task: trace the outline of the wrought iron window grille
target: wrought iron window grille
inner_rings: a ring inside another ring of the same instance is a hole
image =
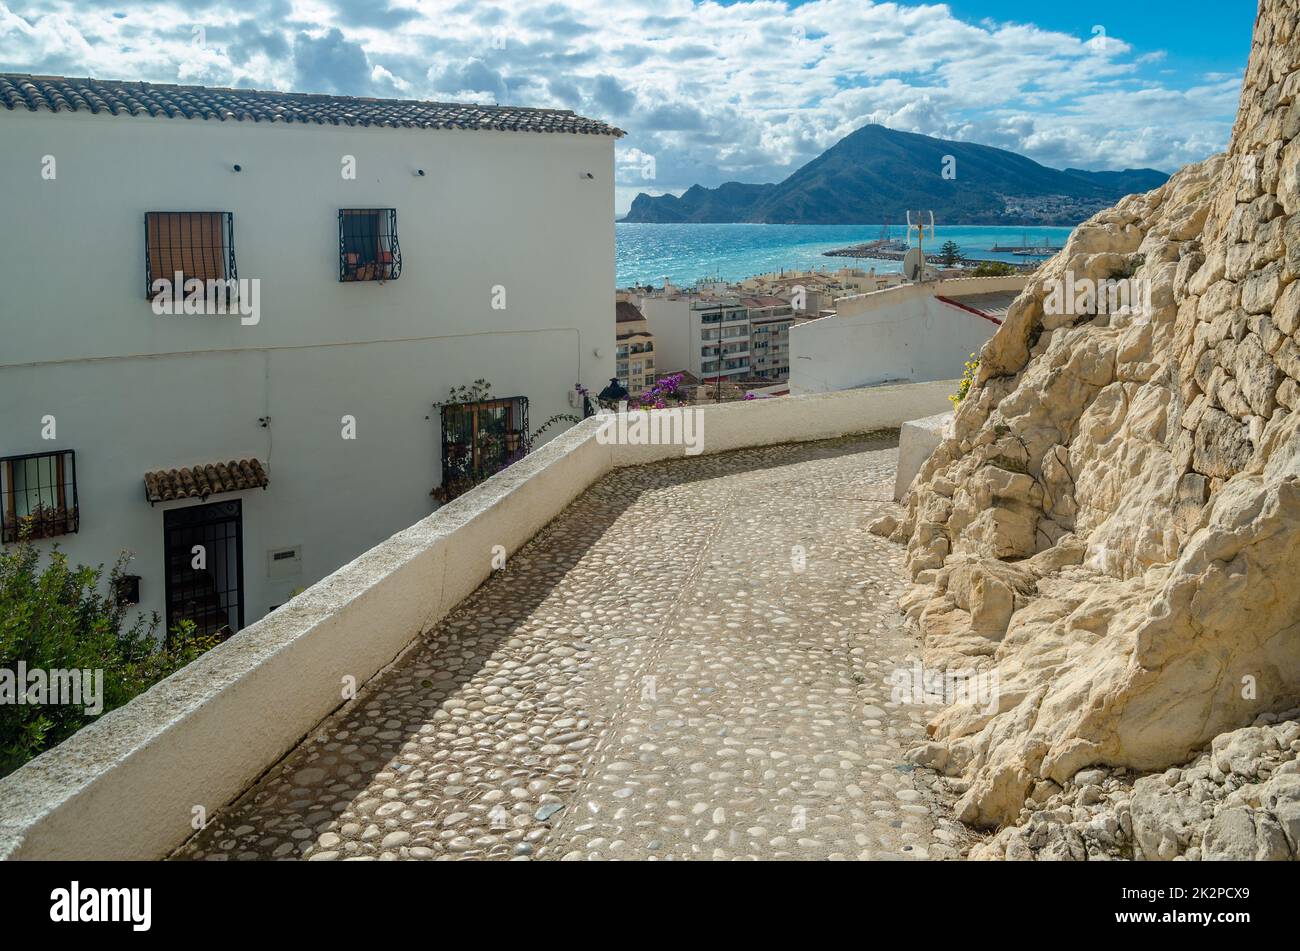
[[[449,501],[526,455],[529,450],[528,398],[519,396],[480,401],[444,404],[440,405],[441,439],[442,495]]]
[[[11,543],[25,536],[34,539],[78,533],[79,515],[74,450],[59,451],[0,457],[0,542]]]
[[[398,238],[396,209],[339,209],[339,282],[352,282],[397,280],[400,275],[402,262]]]
[[[226,281],[231,294],[236,290],[237,272],[233,232],[233,212],[147,212],[145,221],[146,299],[153,300],[163,292],[155,288],[155,281],[164,280],[172,283],[172,293],[178,297],[184,294],[184,282],[193,279]],[[176,287],[177,273],[182,283]]]

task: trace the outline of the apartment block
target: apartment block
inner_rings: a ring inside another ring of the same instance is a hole
[[[795,323],[794,309],[788,301],[774,296],[747,296],[741,298],[748,311],[750,320],[750,364],[752,377],[777,381],[787,379],[790,371],[789,342],[790,329]]]
[[[750,327],[748,311],[738,296],[685,291],[668,284],[663,290],[640,295],[638,305],[654,335],[658,369],[663,370],[685,370],[702,380],[710,380],[720,376],[724,378],[747,378],[750,374]]]
[[[625,293],[619,293],[616,299],[615,326],[616,334],[616,376],[622,386],[634,395],[642,392],[655,382],[655,357],[654,336],[649,329],[649,324],[644,315],[637,306],[629,301]]]

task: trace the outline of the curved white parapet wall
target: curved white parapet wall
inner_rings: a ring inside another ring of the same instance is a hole
[[[602,418],[588,419],[418,523],[384,541],[180,671],[0,781],[0,859],[155,859],[166,855],[190,837],[196,806],[209,817],[242,793],[342,702],[345,677],[361,687],[481,584],[491,573],[494,545],[513,553],[587,488],[614,468],[681,457],[683,445],[614,445],[601,438]],[[701,452],[709,453],[888,429],[946,408],[958,381],[946,380],[695,408]]]
[[[955,412],[950,411],[904,422],[901,427],[899,441],[899,459],[896,471],[894,499],[899,502],[903,501],[913,481],[923,465],[943,440],[951,435]]]

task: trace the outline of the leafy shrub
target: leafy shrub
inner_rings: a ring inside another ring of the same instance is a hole
[[[126,624],[127,605],[114,596],[129,556],[123,552],[109,574],[106,595],[99,592],[104,567],[69,566],[66,554],[54,547],[43,570],[40,553],[27,536],[0,551],[0,668],[17,674],[19,661],[29,670],[103,670],[102,713],[120,706],[199,656],[216,642],[210,637],[197,636],[192,622],[181,622],[166,640],[154,637],[160,621],[157,614]],[[0,777],[8,774],[30,759],[72,735],[99,715],[87,713],[84,704],[44,704],[0,702]],[[26,684],[19,682],[15,689],[25,692]]]
[[[1010,276],[1017,273],[1016,268],[1007,262],[986,261],[979,263],[971,274],[976,277],[993,277]]]

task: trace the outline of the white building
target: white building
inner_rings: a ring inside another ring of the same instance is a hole
[[[964,364],[994,334],[1010,304],[1029,280],[1026,274],[1000,278],[969,278],[900,285],[869,293],[836,299],[834,314],[794,325],[789,332],[791,394],[819,393],[894,381],[924,382],[960,378]]]
[[[633,395],[639,395],[652,386],[656,378],[654,339],[644,316],[636,306],[628,300],[625,292],[616,293],[615,311],[616,349],[616,377],[620,384]]]
[[[613,145],[620,130],[564,111],[392,101],[0,74],[0,172],[6,212],[0,252],[0,501],[8,540],[22,516],[43,512],[44,548],[56,541],[75,563],[112,563],[121,549],[133,551],[140,609],[237,629],[437,507],[430,491],[443,484],[444,441],[438,408],[452,387],[488,380],[494,396],[527,398],[459,411],[478,437],[494,423],[509,450],[552,414],[570,413],[575,382],[598,390],[614,373],[614,328],[608,314],[614,271]],[[221,316],[157,314],[150,293],[177,267],[189,277],[245,280],[239,304],[256,312]]]
[[[791,373],[789,335],[792,326],[833,312],[836,300],[900,284],[902,274],[877,272],[845,267],[834,270],[795,270],[757,275],[735,283],[701,280],[689,289],[678,288],[665,277],[663,288],[636,289],[630,293],[655,334],[659,369],[686,370],[702,380],[730,382],[766,380],[785,382]]]
[[[637,303],[648,323],[655,340],[657,369],[662,372],[668,370],[686,370],[702,380],[745,378],[750,375],[750,329],[748,311],[738,297],[705,295],[683,291],[669,286],[664,291],[642,296]]]
[[[789,331],[795,322],[794,309],[788,301],[772,295],[742,296],[742,301],[747,307],[750,323],[750,365],[752,377],[782,381],[788,380],[789,371]]]

